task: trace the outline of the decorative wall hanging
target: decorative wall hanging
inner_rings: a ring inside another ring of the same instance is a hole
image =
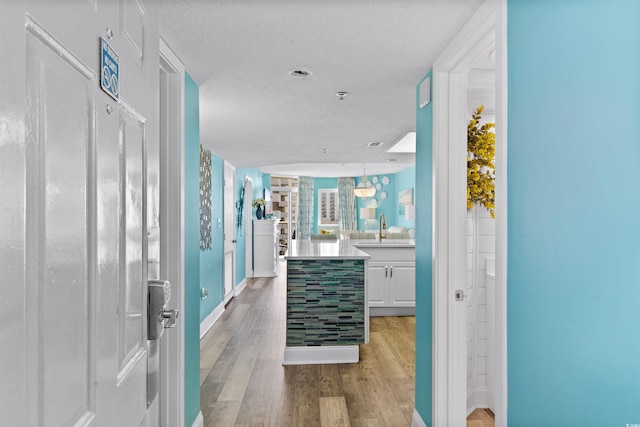
[[[401,215],[405,215],[405,206],[409,205],[413,205],[413,188],[409,188],[401,191],[398,194],[398,205],[399,209],[398,214]]]
[[[246,186],[246,179],[241,189],[239,200],[236,202],[237,212],[237,226],[240,230],[242,227],[243,222],[244,206],[244,202]]]
[[[495,171],[494,167],[495,149],[495,133],[491,130],[495,127],[495,123],[486,123],[480,127],[478,126],[484,107],[482,104],[476,110],[468,124],[467,183],[467,209],[471,209],[475,205],[483,206],[488,209],[492,218],[495,218]]]
[[[212,162],[211,151],[200,145],[200,250],[212,250],[212,228],[211,224],[212,218]]]

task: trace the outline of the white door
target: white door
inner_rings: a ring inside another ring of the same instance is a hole
[[[158,417],[147,415],[147,245],[147,228],[158,228],[157,98],[158,88],[158,54],[157,5],[139,0],[97,0],[66,2],[5,1],[0,4],[0,51],[2,55],[0,86],[0,226],[0,325],[0,410],[3,426],[141,426]],[[119,56],[119,103],[100,89],[101,36]]]
[[[235,246],[236,240],[235,231],[236,227],[235,214],[235,169],[225,161],[224,170],[224,303],[226,303],[234,296],[235,282]]]
[[[243,217],[243,222],[245,234],[245,278],[249,278],[254,276],[253,267],[253,240],[252,217],[253,210],[251,205],[252,201],[252,180],[249,178],[245,178],[245,185],[243,193],[243,206],[244,210]]]

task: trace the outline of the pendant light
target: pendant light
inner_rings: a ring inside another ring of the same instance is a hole
[[[358,186],[354,188],[354,195],[357,197],[371,197],[376,194],[376,190],[373,186],[368,180],[366,174],[366,165],[363,164],[363,177],[362,181],[358,185]]]

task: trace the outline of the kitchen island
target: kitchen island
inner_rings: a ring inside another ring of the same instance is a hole
[[[283,364],[306,364],[357,363],[359,359],[359,345],[368,343],[369,321],[367,288],[368,254],[358,249],[347,240],[326,241],[298,240],[292,246],[289,253],[284,257],[287,261],[287,333]]]

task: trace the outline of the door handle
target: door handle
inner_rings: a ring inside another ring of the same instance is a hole
[[[237,243],[237,240],[233,239],[235,240],[232,240],[232,243]]]
[[[388,276],[388,266],[385,266],[385,278],[389,277]]]
[[[393,266],[390,266],[390,278],[394,277],[393,276]]]

